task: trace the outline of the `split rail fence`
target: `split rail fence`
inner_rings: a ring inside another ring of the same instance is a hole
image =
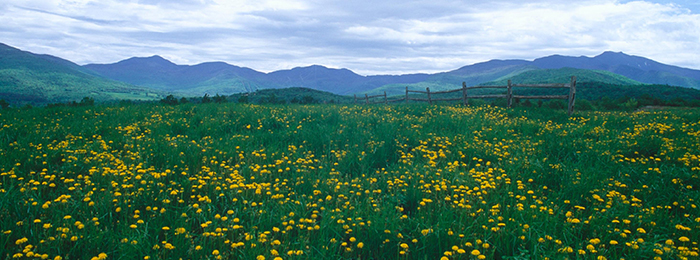
[[[410,90],[406,87],[405,97],[401,99],[388,100],[386,91],[382,94],[369,96],[366,93],[364,98],[354,95],[354,102],[356,103],[360,100],[364,100],[364,104],[373,104],[382,103],[387,104],[391,102],[426,101],[431,104],[438,101],[461,101],[465,105],[469,105],[469,99],[496,98],[507,98],[508,107],[512,107],[513,99],[561,99],[568,100],[568,114],[571,115],[574,109],[576,90],[576,77],[572,75],[570,83],[540,84],[512,84],[511,80],[504,86],[475,86],[467,87],[464,81],[461,88],[457,89],[431,92],[429,88],[424,91]],[[513,95],[513,88],[569,88],[569,95]],[[467,91],[475,89],[506,89],[506,94],[474,95],[468,95]],[[434,98],[433,95],[455,93],[460,91],[463,97],[455,98]],[[427,94],[427,98],[418,98],[410,97],[409,93]]]

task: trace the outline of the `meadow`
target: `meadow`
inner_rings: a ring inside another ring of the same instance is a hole
[[[145,104],[0,110],[0,259],[468,259],[698,259],[700,236],[700,109],[633,112],[577,112],[569,118],[565,110],[409,104],[391,106],[210,104],[169,105]]]

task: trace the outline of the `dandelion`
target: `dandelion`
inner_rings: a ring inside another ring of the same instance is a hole
[[[20,245],[27,242],[29,240],[25,237],[21,238],[17,240],[16,240],[15,244],[18,245]]]

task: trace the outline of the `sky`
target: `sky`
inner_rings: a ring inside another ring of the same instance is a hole
[[[700,0],[656,0],[634,1],[612,0],[498,0],[492,1],[414,0],[256,0],[250,1],[228,0],[3,0],[0,4],[0,42],[30,52],[57,56],[82,65],[92,63],[112,63],[132,57],[144,57],[159,55],[177,64],[192,65],[204,62],[218,61],[266,72],[316,64],[334,68],[347,68],[361,75],[430,73],[453,70],[463,66],[495,59],[533,59],[556,54],[593,57],[605,51],[612,51],[646,57],[663,63],[700,70]]]

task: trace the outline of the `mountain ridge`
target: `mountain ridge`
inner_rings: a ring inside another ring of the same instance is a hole
[[[469,86],[494,83],[510,78],[529,82],[535,80],[541,83],[551,83],[572,76],[564,73],[578,73],[580,82],[600,81],[609,84],[654,84],[679,86],[700,89],[700,71],[661,63],[646,58],[618,52],[607,51],[593,57],[582,56],[576,57],[555,54],[530,61],[518,59],[495,59],[464,66],[453,70],[431,74],[423,73],[396,75],[360,75],[346,68],[329,68],[322,65],[303,66],[266,73],[220,61],[206,62],[193,65],[178,65],[158,55],[146,57],[133,57],[109,64],[88,64],[81,66],[67,60],[44,54],[34,54],[0,43],[0,65],[5,62],[5,76],[0,77],[0,85],[15,86],[26,76],[29,82],[41,82],[41,87],[31,90],[37,93],[43,88],[50,88],[54,83],[45,79],[37,80],[30,77],[32,71],[43,71],[47,69],[82,82],[81,88],[89,89],[87,82],[100,81],[94,84],[109,85],[117,92],[119,88],[132,89],[137,92],[147,89],[160,93],[169,93],[181,96],[201,96],[205,94],[229,95],[267,89],[302,87],[344,95],[371,93],[386,91],[390,93],[401,93],[408,86],[423,89],[430,86],[431,90],[451,89],[461,86],[463,81]],[[29,70],[27,64],[39,66]],[[67,86],[65,82],[57,82],[61,86]],[[11,57],[22,57],[15,60]]]
[[[454,70],[430,74],[423,73],[396,75],[375,75],[363,76],[345,68],[330,68],[320,65],[301,66],[267,73],[259,72],[249,68],[240,67],[223,62],[215,62],[219,68],[197,73],[192,72],[193,68],[202,67],[209,63],[202,63],[194,65],[176,65],[158,56],[143,58],[132,58],[112,64],[84,65],[88,68],[107,77],[137,85],[144,85],[162,90],[187,93],[188,89],[201,88],[215,81],[210,79],[216,78],[230,84],[220,88],[207,88],[222,94],[230,94],[272,88],[302,87],[331,92],[337,94],[352,94],[372,92],[379,89],[394,87],[398,84],[440,85],[461,85],[462,81],[469,85],[476,85],[496,81],[504,77],[513,77],[525,72],[540,70],[540,74],[548,74],[547,70],[567,68],[606,71],[624,76],[631,80],[620,80],[615,76],[610,77],[611,82],[636,82],[648,84],[664,84],[695,88],[700,88],[700,71],[664,64],[642,57],[630,55],[619,52],[606,51],[594,57],[554,55],[538,58],[531,61],[515,59],[496,59],[464,66]],[[130,78],[147,70],[141,64],[138,70],[127,70],[126,76],[109,73],[110,69],[126,61],[143,61],[151,61],[146,64],[163,64],[160,68],[150,71],[149,78],[160,74],[163,80],[152,84]],[[180,76],[188,75],[187,79],[179,79],[175,77],[174,82],[167,82],[174,77],[163,74],[163,69],[180,67],[176,74]],[[201,75],[209,73],[208,77],[197,79],[197,75]],[[241,70],[247,70],[244,76]],[[98,67],[103,65],[107,70]],[[157,59],[157,63],[149,60]],[[204,94],[200,92],[191,94]]]

